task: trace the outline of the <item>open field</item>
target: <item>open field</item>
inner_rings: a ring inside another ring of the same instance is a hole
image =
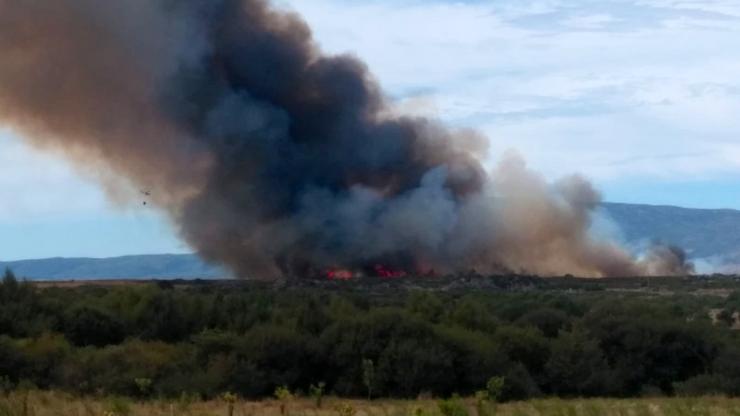
[[[526,416],[585,416],[616,415],[623,416],[722,415],[740,415],[740,399],[731,399],[720,397],[688,398],[606,399],[577,399],[573,400],[547,399],[506,403],[493,406],[485,405],[481,412],[475,399],[469,398],[459,400],[458,412],[463,408],[466,413],[457,413],[453,409],[444,414],[437,400],[427,399],[411,401],[391,400],[377,400],[371,401],[327,398],[319,409],[311,399],[294,399],[284,402],[273,400],[254,402],[237,400],[232,404],[224,400],[194,401],[189,400],[136,402],[118,398],[82,398],[58,392],[31,392],[27,393],[13,393],[0,399],[0,416],[174,416],[228,416],[287,415],[300,416],[347,415],[364,416],[404,416],[426,415],[430,416],[497,415]]]

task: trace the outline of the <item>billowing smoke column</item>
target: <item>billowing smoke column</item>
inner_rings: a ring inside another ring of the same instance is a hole
[[[98,175],[113,198],[125,200],[132,189],[151,189],[154,202],[168,213],[186,241],[206,259],[226,265],[241,277],[307,275],[326,270],[380,271],[391,273],[453,272],[474,269],[482,273],[508,270],[546,275],[565,274],[607,276],[686,273],[688,269],[679,253],[661,247],[637,260],[613,243],[594,241],[588,233],[590,215],[600,197],[582,178],[573,177],[550,183],[528,169],[518,157],[506,157],[493,172],[486,172],[480,162],[486,152],[486,140],[472,131],[453,131],[434,120],[395,115],[362,62],[350,56],[323,56],[313,42],[309,28],[297,15],[273,10],[265,0],[131,0],[111,2],[96,0],[0,0],[0,122],[14,128],[37,147],[65,154],[87,172]]]

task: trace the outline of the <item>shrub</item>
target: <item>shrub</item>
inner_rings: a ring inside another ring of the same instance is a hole
[[[489,397],[489,393],[486,391],[479,391],[475,393],[475,398],[476,410],[477,416],[486,416],[494,414],[494,408],[492,408]],[[494,405],[495,407],[495,400]]]
[[[316,385],[312,384],[309,389],[309,394],[314,400],[315,404],[317,408],[321,408],[324,394],[325,384],[324,382],[321,382]]]
[[[119,416],[127,416],[131,414],[131,403],[127,399],[120,397],[114,397],[109,399],[106,407],[109,412],[114,415]]]
[[[65,330],[65,334],[72,343],[79,346],[102,346],[114,344],[118,344],[123,341],[125,335],[123,325],[109,315],[99,310],[87,307],[81,307],[74,310],[66,317]]]
[[[674,393],[679,396],[691,397],[728,394],[732,384],[725,378],[718,375],[703,374],[691,378],[682,382],[673,383]]]
[[[438,401],[438,408],[440,412],[443,416],[469,416],[469,413],[461,401],[458,396],[453,396],[452,398],[444,400]]]
[[[234,412],[234,405],[237,400],[237,396],[235,394],[228,392],[227,392],[222,395],[222,400],[223,400],[227,403],[228,409],[228,416],[233,416]]]
[[[504,391],[505,382],[505,378],[500,376],[496,376],[489,379],[486,385],[487,399],[495,403],[500,401]]]
[[[280,411],[281,415],[285,415],[287,404],[291,399],[292,400],[294,396],[290,391],[287,386],[281,386],[276,388],[274,395],[280,402]]]
[[[336,410],[339,415],[340,416],[355,416],[357,413],[357,411],[352,405],[344,403],[336,407]]]
[[[134,381],[139,393],[142,397],[146,397],[150,394],[152,385],[152,380],[148,378],[135,378]]]
[[[12,391],[14,387],[14,383],[12,383],[10,379],[6,376],[0,376],[0,394],[7,394]]]

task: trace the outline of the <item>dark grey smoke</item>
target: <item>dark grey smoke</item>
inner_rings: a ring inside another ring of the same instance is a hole
[[[275,10],[264,0],[128,0],[114,3],[97,0],[0,0],[0,118],[37,146],[66,154],[84,170],[100,177],[112,197],[123,200],[136,188],[151,189],[156,204],[168,212],[183,236],[204,258],[227,265],[239,276],[261,277],[310,274],[329,269],[373,270],[376,266],[413,272],[475,270],[482,272],[509,270],[549,275],[566,273],[601,276],[687,273],[682,255],[661,247],[637,260],[612,243],[594,241],[588,234],[590,216],[600,199],[589,183],[575,176],[550,184],[528,169],[518,157],[506,157],[492,173],[482,168],[486,140],[473,131],[454,131],[433,120],[394,115],[364,64],[352,56],[326,56],[317,49],[307,25],[296,15]]]

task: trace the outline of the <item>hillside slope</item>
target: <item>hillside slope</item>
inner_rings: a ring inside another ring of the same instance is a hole
[[[0,268],[10,267],[17,275],[32,279],[50,279],[54,280],[71,279],[122,279],[153,278],[160,279],[183,278],[225,278],[229,274],[220,268],[209,265],[201,260],[196,255],[186,254],[175,255],[169,254],[162,255],[139,255],[108,258],[55,258],[6,262],[0,262]]]
[[[614,203],[605,203],[602,210],[618,225],[625,240],[630,244],[637,244],[654,240],[682,247],[692,259],[712,259],[719,262],[734,264],[740,264],[740,211],[727,209],[692,209],[669,206],[660,206]]]

